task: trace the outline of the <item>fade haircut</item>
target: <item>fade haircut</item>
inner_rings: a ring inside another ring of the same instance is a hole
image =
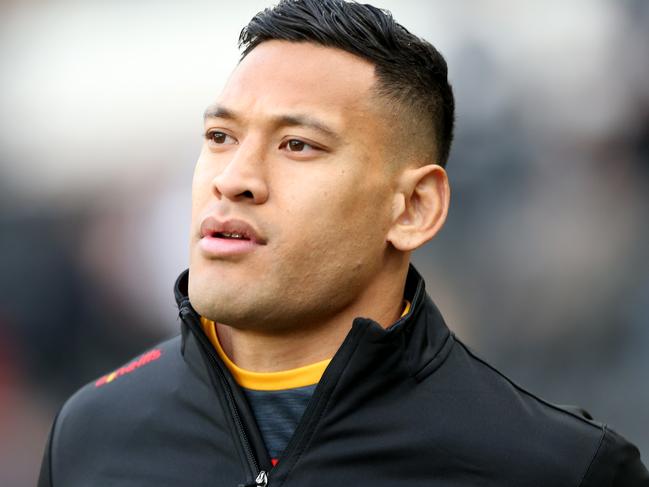
[[[309,42],[346,51],[369,61],[374,65],[377,82],[376,91],[405,112],[410,123],[424,128],[430,146],[435,153],[438,165],[445,166],[448,159],[453,136],[454,116],[454,98],[447,76],[447,65],[442,55],[428,42],[414,35],[394,20],[390,12],[369,5],[341,0],[281,0],[276,6],[259,12],[240,33],[239,46],[242,50],[242,59],[261,43],[270,40],[282,40],[294,42]]]

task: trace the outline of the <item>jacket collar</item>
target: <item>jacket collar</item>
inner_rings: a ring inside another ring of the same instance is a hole
[[[354,360],[358,365],[370,367],[380,361],[385,367],[386,361],[392,363],[393,371],[399,371],[420,381],[436,370],[444,361],[448,355],[454,342],[454,338],[445,323],[439,311],[426,292],[424,280],[411,263],[404,290],[404,298],[411,302],[410,311],[387,329],[370,319],[359,317],[352,322],[352,330],[359,338],[360,342]],[[184,313],[191,315],[193,319],[198,319],[198,315],[191,305],[188,295],[188,284],[189,270],[184,270],[176,280],[174,288],[175,298],[180,310],[180,314],[185,320]],[[187,334],[186,325],[182,329],[184,351]]]

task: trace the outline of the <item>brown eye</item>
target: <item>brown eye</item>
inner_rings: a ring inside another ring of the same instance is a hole
[[[220,144],[224,143],[227,135],[221,132],[212,132],[211,137],[212,141],[218,144]]]
[[[279,147],[282,151],[292,153],[295,158],[315,157],[319,155],[323,150],[320,146],[298,139],[285,138],[281,143]]]
[[[292,139],[288,141],[287,147],[289,151],[295,152],[299,152],[304,151],[306,147],[311,147],[306,143],[300,140],[294,139]]]
[[[292,151],[296,152],[304,150],[304,148],[306,144],[302,141],[293,139],[288,142],[288,147],[290,151]]]
[[[219,131],[211,131],[206,134],[206,138],[207,138],[209,142],[219,145],[230,144],[236,143],[236,140],[231,136],[223,132]]]

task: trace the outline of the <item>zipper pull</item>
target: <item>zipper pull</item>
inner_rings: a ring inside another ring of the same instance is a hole
[[[266,487],[268,483],[268,477],[266,472],[262,470],[263,471],[260,471],[254,482],[254,483],[245,484],[241,484],[237,487]]]
[[[268,482],[268,477],[266,472],[262,470],[259,474],[255,480],[256,487],[266,487]]]

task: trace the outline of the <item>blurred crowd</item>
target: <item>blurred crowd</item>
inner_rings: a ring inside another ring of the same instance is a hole
[[[413,258],[427,281],[428,290],[457,335],[512,378],[553,403],[580,405],[639,445],[646,464],[649,453],[649,137],[649,3],[642,0],[515,1],[511,0],[413,1],[381,0],[371,3],[390,9],[404,26],[435,44],[447,59],[457,104],[457,133],[448,168],[453,192],[449,221],[440,235]],[[0,3],[0,387],[0,486],[34,485],[50,423],[65,398],[87,382],[115,368],[155,342],[179,332],[172,287],[175,278],[186,266],[192,168],[200,147],[202,109],[212,101],[238,57],[236,40],[239,29],[268,2],[79,2],[32,0]]]

